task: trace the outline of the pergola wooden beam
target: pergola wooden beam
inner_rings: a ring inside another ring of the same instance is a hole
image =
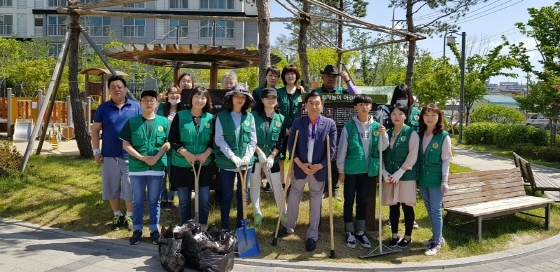
[[[119,5],[132,4],[144,2],[153,1],[154,0],[104,0],[104,1],[85,3],[84,4],[80,3],[75,5],[72,5],[73,8],[90,9],[94,9],[101,8],[111,7]]]

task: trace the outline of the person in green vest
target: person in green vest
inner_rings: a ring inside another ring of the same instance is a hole
[[[139,243],[142,237],[144,206],[144,202],[146,198],[146,190],[150,217],[149,224],[150,236],[152,243],[157,244],[159,239],[160,199],[162,183],[167,164],[167,159],[166,154],[170,146],[167,140],[168,122],[167,118],[155,114],[155,109],[157,105],[157,92],[150,90],[141,92],[141,100],[142,114],[136,116],[129,119],[118,136],[123,140],[123,148],[130,154],[128,166],[133,198],[133,232],[132,236],[129,240],[130,244],[135,245]]]
[[[176,115],[180,101],[180,96],[181,96],[179,87],[175,86],[170,86],[167,90],[162,97],[163,101],[159,105],[157,111],[157,115],[162,116],[167,118],[169,127],[171,127],[171,123]],[[161,202],[160,206],[166,211],[171,211],[174,206],[174,199],[176,192],[176,188],[170,185],[168,191],[167,186],[167,182],[169,175],[169,170],[171,163],[172,155],[169,151],[167,155],[168,161],[167,163],[168,167],[164,177],[164,182],[162,183],[161,196],[160,198]]]
[[[432,229],[432,237],[422,242],[427,248],[424,255],[431,256],[436,255],[440,248],[445,244],[445,240],[442,235],[442,230],[443,222],[441,209],[444,195],[449,191],[448,180],[450,162],[452,158],[451,147],[451,141],[449,136],[443,125],[443,112],[434,104],[429,104],[422,109],[420,116],[420,141],[418,157],[419,175],[418,183],[421,195],[427,210]]]
[[[237,170],[247,171],[246,182],[250,181],[251,171],[254,160],[254,155],[257,143],[257,139],[255,122],[252,114],[248,111],[254,103],[254,100],[250,93],[241,85],[237,85],[227,92],[224,98],[224,106],[226,109],[216,115],[214,145],[215,161],[220,173],[222,185],[221,216],[221,224],[222,232],[230,232],[229,216],[233,195],[233,191],[236,175],[238,182],[242,180],[241,173]],[[242,199],[241,187],[239,183],[236,191],[237,201],[237,217],[236,228],[241,228],[243,220],[243,201],[247,201],[247,199]]]
[[[419,128],[420,110],[414,107],[415,100],[410,87],[405,84],[401,84],[396,86],[393,92],[390,104],[392,106],[398,103],[407,107],[408,109],[406,115],[407,116],[406,123],[411,128],[418,133],[419,132]],[[392,127],[392,123],[388,124],[388,128]]]
[[[351,248],[355,248],[357,241],[363,248],[371,248],[371,244],[365,234],[366,204],[371,185],[375,185],[373,178],[378,175],[380,166],[379,155],[379,140],[381,144],[382,151],[386,149],[389,143],[385,127],[374,120],[370,113],[372,106],[372,100],[370,96],[364,95],[357,95],[353,101],[354,108],[357,112],[357,115],[347,122],[342,129],[339,141],[337,155],[338,180],[344,184],[344,196],[343,215],[346,233],[346,245]],[[354,199],[356,203],[356,233],[354,228],[353,211]]]
[[[256,102],[257,105],[252,113],[254,117],[257,134],[257,142],[256,151],[257,159],[254,164],[253,171],[250,181],[250,196],[254,213],[254,225],[261,225],[263,218],[260,207],[260,198],[262,178],[261,172],[264,172],[269,184],[271,184],[277,207],[281,216],[285,215],[286,211],[280,211],[282,200],[283,202],[283,190],[280,178],[280,169],[279,165],[280,157],[280,152],[284,144],[283,132],[285,119],[283,115],[279,113],[277,98],[278,97],[276,89],[272,88],[266,88],[261,91],[262,96],[261,100]]]
[[[273,66],[267,68],[265,73],[266,77],[266,84],[262,86],[255,88],[252,92],[253,97],[255,101],[259,101],[262,97],[261,93],[264,88],[276,88],[276,85],[280,76],[280,71],[277,67]]]
[[[197,86],[189,96],[189,106],[185,109],[178,112],[171,125],[169,133],[169,139],[172,150],[172,160],[170,168],[170,182],[173,188],[177,188],[179,203],[179,211],[180,223],[183,224],[192,219],[191,210],[191,193],[195,188],[195,175],[193,171],[193,164],[196,170],[201,165],[199,177],[199,193],[198,197],[199,209],[199,222],[202,230],[206,230],[210,207],[210,190],[209,183],[213,175],[211,166],[213,147],[212,141],[213,137],[213,116],[210,112],[212,108],[212,103],[210,95],[206,88]]]
[[[358,94],[355,87],[347,72],[344,71],[340,73],[337,67],[330,65],[326,65],[324,70],[320,71],[321,75],[322,82],[323,82],[321,87],[315,89],[314,91],[319,93],[342,94]],[[337,81],[339,75],[343,81],[347,84],[347,90],[341,87],[337,87]]]
[[[285,118],[283,131],[285,131],[282,143],[287,143],[290,132],[290,129],[295,119],[299,116],[298,105],[302,102],[301,95],[305,92],[303,87],[296,84],[301,78],[298,68],[294,65],[291,64],[283,68],[281,75],[281,79],[284,84],[284,87],[277,89],[278,99],[278,103],[280,112]],[[280,153],[280,174],[281,182],[284,187],[285,181],[284,182],[285,175],[284,173],[285,169],[284,159],[289,159],[286,144],[283,144]]]
[[[394,127],[388,130],[389,142],[389,147],[383,152],[383,178],[387,184],[382,187],[382,205],[389,206],[390,210],[389,218],[391,225],[392,238],[389,244],[390,247],[395,247],[406,248],[410,245],[414,219],[414,207],[416,203],[416,190],[417,168],[416,164],[418,153],[419,138],[417,133],[409,126],[405,124],[406,118],[407,107],[397,102],[390,110],[390,117]],[[400,209],[401,205],[404,214],[405,226],[405,231],[404,236],[401,240],[398,234],[398,224],[400,216]]]

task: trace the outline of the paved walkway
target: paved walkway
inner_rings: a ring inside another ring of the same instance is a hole
[[[127,241],[96,236],[83,232],[73,232],[31,224],[26,222],[0,218],[0,271],[143,271],[163,271],[159,263],[157,246],[145,243],[131,247]],[[234,271],[406,271],[494,271],[557,271],[560,267],[560,234],[540,242],[497,253],[450,260],[437,260],[421,263],[404,263],[382,264],[373,262],[368,264],[335,263],[315,261],[286,261],[255,259],[236,259]],[[475,152],[463,149],[456,149],[457,155],[454,159],[455,163],[479,170],[504,169],[514,167],[513,161],[480,152]],[[75,152],[75,141],[63,143],[59,151],[45,151],[46,154]],[[545,173],[555,178],[560,178],[559,170],[543,167],[535,167],[535,171]],[[26,143],[17,143],[18,150],[25,149]]]

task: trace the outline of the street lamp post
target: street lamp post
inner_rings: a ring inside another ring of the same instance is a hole
[[[461,68],[460,74],[461,72],[460,83],[460,100],[459,117],[460,121],[459,128],[459,133],[458,144],[462,144],[463,127],[464,119],[464,111],[465,103],[464,99],[465,93],[464,87],[465,75],[465,66],[466,58],[465,54],[466,48],[466,32],[462,32],[461,51],[460,70]]]
[[[444,58],[445,56],[446,48],[447,44],[455,43],[455,36],[451,35],[454,33],[458,33],[458,31],[456,30],[447,30],[444,35],[443,56]],[[451,34],[448,38],[447,34]]]

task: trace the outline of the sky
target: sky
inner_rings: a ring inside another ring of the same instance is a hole
[[[529,50],[535,49],[535,41],[520,33],[514,24],[518,22],[526,23],[529,19],[528,8],[540,8],[544,6],[552,6],[556,0],[488,0],[487,2],[471,7],[469,12],[456,24],[467,34],[467,48],[472,37],[486,37],[491,48],[501,43],[501,36],[505,35],[511,43],[524,42]],[[367,9],[367,16],[363,20],[370,23],[390,27],[394,8],[388,8],[390,0],[374,0],[369,2]],[[419,48],[426,50],[434,57],[438,58],[442,56],[444,43],[443,34],[441,36],[435,35],[424,40],[420,40],[417,44]],[[526,75],[519,68],[512,71],[503,71],[519,74],[518,78],[499,76],[490,79],[490,83],[513,82],[526,83]],[[290,17],[294,15],[282,7],[276,1],[271,0],[271,17]],[[271,42],[273,43],[280,34],[289,35],[289,31],[285,29],[283,23],[272,22],[271,27]],[[419,11],[417,18],[430,18],[432,12],[429,8],[425,7]],[[531,61],[535,67],[541,67],[538,63],[538,51],[529,52]],[[395,12],[395,20],[405,19],[405,11],[397,8]],[[451,53],[448,47],[445,55],[450,57]],[[456,40],[457,44],[461,42],[460,33]],[[426,20],[417,20],[417,22],[430,22]],[[456,60],[452,57],[452,62]]]

